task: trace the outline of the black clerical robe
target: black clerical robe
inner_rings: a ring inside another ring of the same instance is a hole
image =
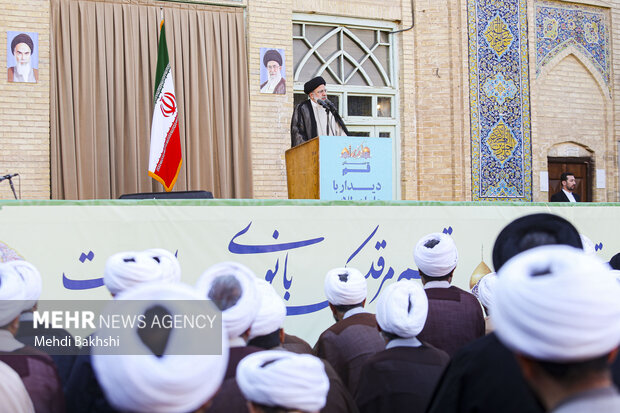
[[[536,400],[533,394],[527,386],[514,356],[498,339],[494,332],[467,345],[455,353],[442,376],[432,397],[427,412],[432,413],[544,413],[544,409]]]

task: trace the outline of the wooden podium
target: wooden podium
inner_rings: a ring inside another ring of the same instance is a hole
[[[286,151],[285,156],[286,162],[288,195],[289,199],[306,199],[366,201],[393,199],[392,182],[393,177],[392,144],[391,138],[381,138],[342,136],[319,136]]]
[[[288,199],[319,199],[320,195],[319,170],[319,138],[317,137],[295,147],[288,149],[285,153],[287,176]]]

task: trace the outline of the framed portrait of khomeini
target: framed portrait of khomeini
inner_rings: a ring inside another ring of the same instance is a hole
[[[286,94],[285,63],[285,55],[283,49],[267,48],[260,48],[260,55],[261,66],[260,75],[260,93],[282,94]]]
[[[38,82],[38,33],[33,32],[7,31],[7,76],[9,82],[25,82],[34,83]]]

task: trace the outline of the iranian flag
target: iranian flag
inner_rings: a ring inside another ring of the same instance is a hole
[[[182,163],[182,159],[179,130],[177,105],[167,47],[164,24],[162,19],[160,26],[160,36],[158,48],[158,55],[154,96],[154,108],[152,121],[149,164],[148,174],[163,185],[166,191],[171,191],[177,179]]]

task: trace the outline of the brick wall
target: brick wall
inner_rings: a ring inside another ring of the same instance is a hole
[[[552,146],[565,142],[574,142],[588,150],[593,158],[596,169],[608,169],[606,155],[609,141],[607,124],[608,100],[602,93],[597,83],[581,61],[571,54],[561,60],[544,78],[540,78],[537,87],[537,115],[534,127],[536,139],[533,146],[533,154],[535,177],[539,176],[539,172],[547,170],[547,157]],[[535,200],[545,202],[548,196],[547,192],[540,192],[539,179],[534,179]],[[606,201],[605,190],[594,190],[593,195],[594,201]]]
[[[37,32],[39,40],[39,83],[8,83],[6,75],[7,57],[5,52],[0,53],[0,65],[3,74],[0,78],[0,174],[19,173],[21,178],[14,178],[17,192],[21,188],[22,199],[50,199],[50,152],[49,137],[50,97],[49,55],[50,33],[50,7],[49,0],[0,0],[0,43],[6,51],[7,31]],[[7,180],[0,184],[0,199],[14,199]]]
[[[399,35],[399,66],[400,80],[399,84],[400,92],[400,136],[401,142],[400,149],[401,199],[415,199],[417,195],[418,182],[416,172],[417,147],[416,142],[417,115],[416,110],[416,70],[412,70],[416,67],[415,40],[417,36],[416,27]],[[406,29],[412,25],[411,3],[406,0],[402,1],[403,18],[401,26]],[[415,20],[414,26],[419,23]]]
[[[414,50],[415,68],[415,115],[416,121],[415,134],[415,174],[417,185],[406,191],[406,199],[421,200],[471,200],[470,187],[471,176],[468,168],[469,162],[469,123],[465,97],[463,93],[468,65],[467,61],[466,30],[466,3],[454,0],[425,0],[416,2],[416,26]]]
[[[264,0],[260,2],[250,2],[247,12],[247,23],[250,95],[252,146],[252,163],[255,199],[287,198],[285,159],[285,152],[290,146],[290,123],[293,107],[292,81],[293,75],[292,62],[293,58],[292,39],[292,0]],[[285,49],[287,90],[285,95],[260,93],[260,47]]]
[[[468,86],[468,57],[466,0],[415,0],[415,29],[398,34],[400,118],[400,184],[402,200],[447,200],[462,201],[471,199],[471,160]],[[411,0],[340,0],[265,0],[261,2],[245,1],[249,65],[253,182],[255,199],[287,198],[284,152],[290,147],[290,118],[293,110],[292,81],[292,13],[315,13],[329,16],[387,20],[398,23],[403,28],[411,25]],[[618,202],[618,143],[620,139],[620,101],[620,6],[620,0],[608,1],[612,33],[612,96],[606,96],[588,63],[567,55],[552,64],[538,79],[535,75],[534,0],[528,0],[532,121],[534,201],[545,201],[548,193],[540,191],[539,173],[546,170],[548,152],[563,142],[575,142],[594,153],[595,169],[606,169],[607,189],[594,190],[595,201]],[[50,104],[49,100],[50,0],[0,0],[0,42],[6,44],[6,30],[39,32],[39,84],[27,84],[0,82],[0,174],[20,172],[22,199],[48,199],[50,194],[49,132]],[[287,95],[260,94],[260,47],[282,48],[286,51]],[[8,183],[0,184],[0,200],[13,198]],[[6,67],[6,58],[3,54],[0,64]],[[598,0],[590,0],[582,3],[593,4]]]
[[[411,0],[391,0],[340,0],[336,1],[332,0],[293,0],[293,7],[295,12],[312,13],[327,15],[363,18],[385,20],[395,21],[401,19],[402,14],[401,7],[408,7],[410,11]]]
[[[617,147],[619,125],[614,114],[613,93],[617,96],[620,90],[616,84],[614,93],[610,91],[599,72],[585,56],[575,48],[570,47],[566,49],[543,67],[540,74],[536,78],[535,43],[535,35],[531,29],[529,37],[530,45],[530,63],[532,118],[533,200],[539,202],[547,202],[549,193],[540,191],[540,173],[547,170],[547,157],[551,154],[557,154],[557,148],[567,143],[581,148],[580,153],[591,155],[593,162],[592,202],[618,202],[618,180]],[[611,54],[615,56],[613,72],[618,73],[620,49],[617,43],[620,39],[616,21],[620,16],[619,9],[620,1],[617,1],[611,15],[612,43],[615,47]],[[606,188],[596,189],[596,170],[606,170]],[[530,22],[535,14],[530,10]]]

